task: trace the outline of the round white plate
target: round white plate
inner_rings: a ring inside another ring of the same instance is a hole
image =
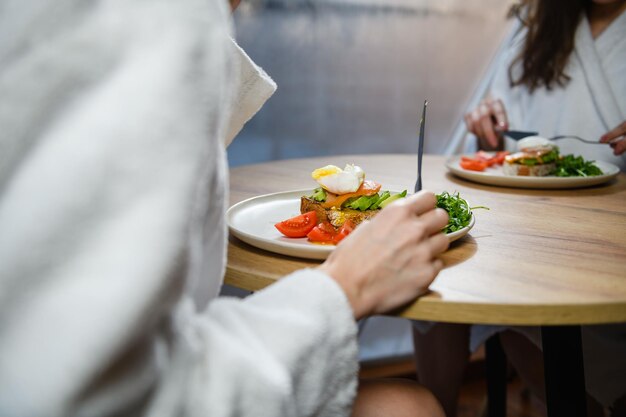
[[[521,176],[508,176],[503,174],[502,166],[496,166],[488,168],[482,172],[466,170],[460,167],[459,163],[462,156],[454,156],[446,161],[446,167],[454,174],[465,179],[479,183],[491,185],[519,188],[561,189],[586,187],[605,183],[618,175],[620,171],[618,167],[610,163],[601,161],[594,162],[602,171],[604,175],[585,177],[565,177],[547,176],[543,177]]]
[[[324,260],[334,250],[335,246],[310,243],[307,238],[289,238],[284,236],[275,228],[274,224],[300,214],[300,200],[301,196],[312,194],[312,189],[304,189],[257,196],[238,203],[229,208],[227,212],[227,219],[229,230],[234,236],[247,243],[258,248],[285,255],[313,259]],[[451,241],[459,239],[467,234],[474,224],[473,216],[470,225],[456,232],[447,234]]]

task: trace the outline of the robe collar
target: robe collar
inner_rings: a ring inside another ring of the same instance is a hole
[[[626,21],[626,13],[622,13],[597,39],[593,39],[587,18],[583,17],[575,35],[575,54],[579,61],[592,97],[607,131],[614,128],[626,119],[621,111],[616,97],[617,91],[611,84],[612,80],[608,78],[603,66],[602,54],[599,53],[600,43],[610,39],[620,32],[623,32]]]

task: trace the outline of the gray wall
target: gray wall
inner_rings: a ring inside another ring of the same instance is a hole
[[[466,108],[466,104],[505,34],[508,23],[505,16],[511,2],[500,0],[245,0],[235,14],[236,39],[253,59],[275,79],[280,88],[253,120],[249,122],[229,149],[230,166],[278,159],[351,153],[412,152],[416,151],[416,134],[422,102],[429,99],[426,140],[426,152],[440,154]]]

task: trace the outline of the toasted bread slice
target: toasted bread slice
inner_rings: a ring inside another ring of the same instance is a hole
[[[532,166],[527,166],[522,164],[510,163],[506,161],[503,165],[503,174],[511,176],[546,176],[556,170],[556,163],[539,164]]]
[[[352,221],[355,226],[366,220],[375,216],[380,210],[368,210],[362,211],[348,208],[340,209],[334,208],[326,209],[322,207],[319,202],[311,198],[302,195],[301,200],[301,213],[305,213],[311,211],[315,211],[319,222],[327,220],[335,227],[338,228],[342,226],[348,219]]]

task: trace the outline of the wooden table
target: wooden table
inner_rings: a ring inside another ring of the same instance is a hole
[[[584,377],[582,373],[580,324],[626,323],[626,175],[622,173],[609,183],[591,188],[564,190],[537,190],[506,188],[476,184],[450,175],[444,165],[445,157],[428,155],[424,157],[423,187],[434,192],[457,191],[472,205],[487,205],[491,210],[475,210],[476,224],[468,236],[454,243],[442,257],[446,266],[431,286],[432,291],[396,313],[401,317],[444,322],[542,326],[549,415],[584,416]],[[383,188],[393,190],[412,189],[415,181],[416,159],[415,155],[353,155],[281,161],[240,167],[231,170],[231,204],[256,195],[280,191],[316,187],[309,173],[322,165],[354,163],[365,169],[367,177],[383,184]],[[231,238],[229,246],[226,284],[254,291],[269,285],[294,270],[317,265],[317,261],[292,258],[263,251]],[[572,363],[581,364],[578,370]]]

